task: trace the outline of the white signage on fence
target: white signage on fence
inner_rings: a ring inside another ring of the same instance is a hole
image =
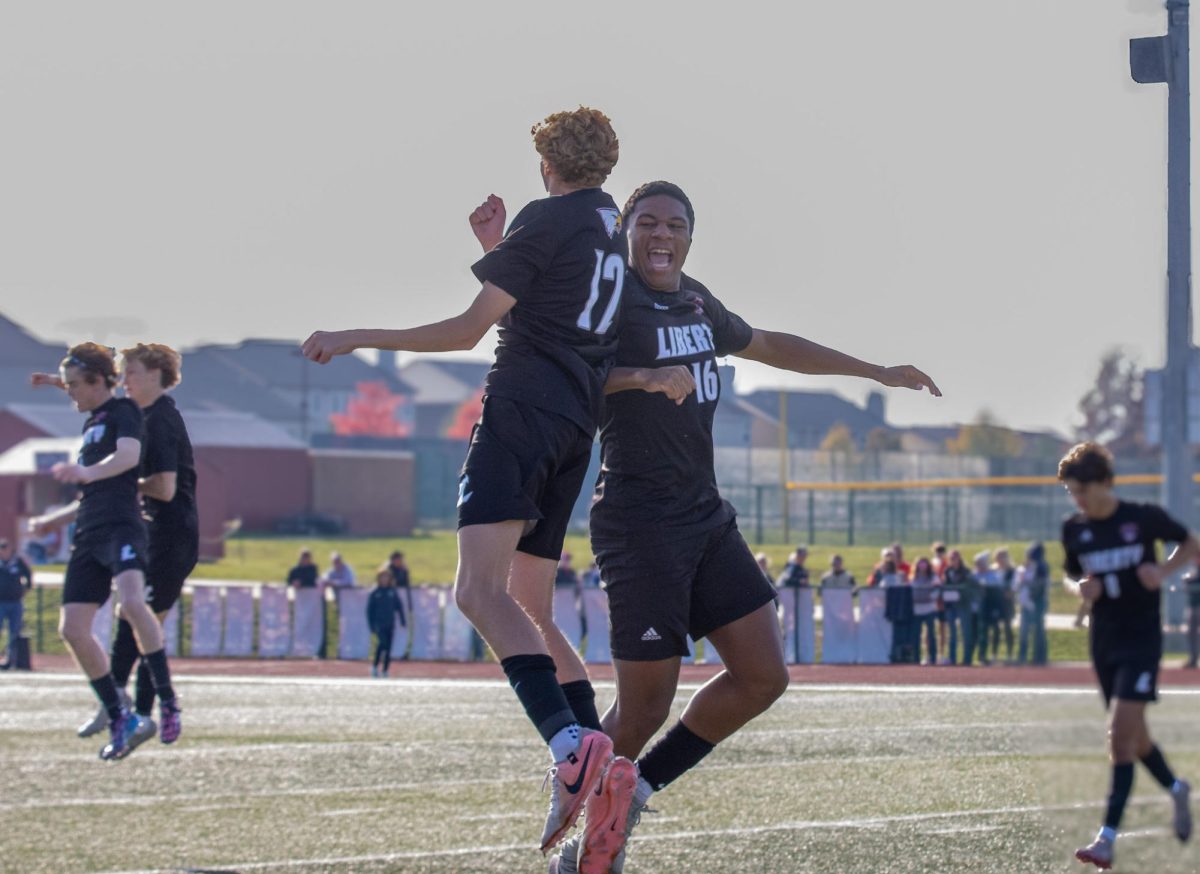
[[[857,658],[857,633],[852,590],[848,588],[828,588],[821,588],[821,598],[823,611],[822,628],[822,662],[828,664],[853,664]]]
[[[228,656],[250,656],[253,652],[254,626],[254,596],[251,587],[231,586],[225,589],[225,625],[222,646],[222,654]]]
[[[312,657],[316,655],[325,632],[324,623],[324,591],[318,587],[294,589],[294,620],[292,640],[292,655],[299,657]]]
[[[870,587],[859,590],[859,620],[857,630],[857,661],[861,664],[889,664],[892,641],[892,624],[886,620],[886,590],[881,587]]]
[[[162,621],[164,636],[164,644],[166,652],[169,657],[179,656],[180,614],[180,603],[178,599],[172,606]]]
[[[451,591],[446,590],[442,618],[442,634],[440,656],[443,660],[460,661],[468,661],[471,656],[471,646],[474,629],[458,607]]]
[[[94,617],[92,627],[93,635],[107,652],[112,640],[113,633],[115,596],[110,596],[108,600],[98,609]]]
[[[217,587],[204,586],[195,588],[192,595],[191,655],[197,657],[208,657],[217,656],[220,652],[223,626],[222,607],[222,590]]]
[[[553,618],[555,624],[571,644],[578,651],[582,642],[582,626],[581,611],[574,587],[563,586],[554,588],[553,601]]]
[[[367,622],[366,606],[371,590],[356,587],[336,589],[338,623],[339,627],[338,646],[338,659],[361,659],[369,657],[370,653],[371,636]]]
[[[584,660],[591,663],[608,663],[612,661],[608,623],[608,603],[607,594],[604,590],[595,588],[585,588],[582,592],[583,610],[587,625],[587,636]]]
[[[807,587],[786,587],[779,590],[780,607],[785,658],[786,662],[793,664],[811,664],[815,659],[815,628],[813,616],[813,590]]]
[[[413,615],[410,619],[410,634],[412,638],[410,657],[415,660],[433,660],[437,658],[440,648],[441,618],[441,587],[419,586],[411,589],[413,601]]]
[[[286,586],[262,586],[259,607],[259,616],[258,655],[264,658],[276,658],[288,655],[290,648],[290,635],[289,606]]]

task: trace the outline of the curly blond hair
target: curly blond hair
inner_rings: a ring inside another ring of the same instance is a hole
[[[135,346],[120,351],[124,361],[138,361],[148,370],[159,370],[161,386],[168,390],[181,382],[181,354],[165,344],[149,344],[139,343]]]
[[[67,355],[60,363],[61,370],[71,367],[77,368],[83,375],[84,381],[90,385],[102,379],[109,388],[114,387],[118,382],[113,350],[109,347],[93,342],[87,342],[71,346]]]
[[[554,113],[530,128],[536,151],[566,184],[582,188],[599,186],[605,181],[619,159],[619,142],[607,116],[598,110],[580,106],[578,110]]]

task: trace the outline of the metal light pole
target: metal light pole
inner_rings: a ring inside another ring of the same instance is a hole
[[[1169,27],[1166,36],[1130,40],[1130,62],[1132,78],[1139,83],[1166,83],[1168,87],[1168,288],[1166,365],[1163,374],[1161,417],[1164,479],[1163,502],[1172,515],[1189,525],[1193,525],[1192,468],[1188,438],[1188,391],[1187,380],[1192,332],[1190,220],[1189,0],[1165,0]],[[1182,616],[1182,592],[1168,598],[1168,617]]]

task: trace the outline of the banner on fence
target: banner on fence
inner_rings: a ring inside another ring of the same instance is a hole
[[[886,590],[881,587],[868,587],[859,590],[859,620],[857,630],[857,661],[861,664],[882,664],[889,663],[892,643],[892,625],[886,618]]]
[[[164,636],[164,646],[168,657],[174,657],[179,655],[180,617],[180,601],[176,600],[162,621]]]
[[[298,657],[313,657],[318,653],[325,631],[324,590],[318,587],[298,588],[294,590],[292,647],[291,654]]]
[[[250,656],[253,652],[254,624],[254,596],[251,587],[232,586],[225,589],[225,625],[222,646],[222,654],[228,656]]]
[[[417,660],[433,660],[437,658],[440,650],[441,618],[441,596],[443,587],[419,586],[411,589],[413,598],[413,615],[410,620],[410,635],[412,639],[410,653],[410,658]]]
[[[788,587],[780,590],[779,597],[785,657],[785,661],[792,664],[811,664],[815,659],[815,625],[813,615],[813,590],[808,587]]]
[[[222,590],[214,586],[195,587],[192,596],[192,618],[190,654],[195,657],[212,657],[220,654],[223,625],[223,605]]]
[[[339,633],[338,641],[338,659],[362,659],[370,656],[371,637],[366,615],[366,605],[371,591],[363,588],[341,588],[336,591]]]
[[[94,617],[92,627],[93,634],[105,650],[109,649],[113,635],[115,595],[112,595],[97,611]]]
[[[857,633],[852,590],[847,588],[830,588],[821,588],[822,612],[822,662],[828,664],[853,664],[857,658]]]
[[[581,608],[574,587],[563,586],[554,588],[553,603],[553,618],[555,624],[571,644],[578,651],[582,642],[583,634]]]
[[[453,661],[467,661],[471,658],[474,629],[458,607],[452,593],[448,591],[445,594],[442,618],[442,632],[440,658]]]
[[[290,624],[288,592],[285,586],[263,586],[260,593],[259,616],[258,655],[264,658],[277,658],[287,656],[290,649]]]
[[[395,658],[403,658],[408,652],[410,637],[410,632],[413,620],[413,612],[408,601],[404,600],[404,604],[406,624],[401,626],[399,616],[395,616],[395,624],[391,655]]]
[[[592,663],[609,663],[612,659],[611,655],[608,622],[608,604],[607,593],[597,588],[585,588],[582,592],[583,613],[586,619],[588,629],[584,657],[585,661]]]

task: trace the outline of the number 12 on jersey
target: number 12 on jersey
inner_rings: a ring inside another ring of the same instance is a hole
[[[606,256],[603,250],[597,249],[595,253],[596,257],[596,268],[591,281],[589,298],[576,323],[580,329],[603,335],[609,330],[617,313],[622,292],[625,269],[624,261],[619,254],[611,253]],[[593,327],[592,320],[593,312],[599,300],[601,279],[613,281],[613,291],[607,306],[604,310],[599,324]]]

